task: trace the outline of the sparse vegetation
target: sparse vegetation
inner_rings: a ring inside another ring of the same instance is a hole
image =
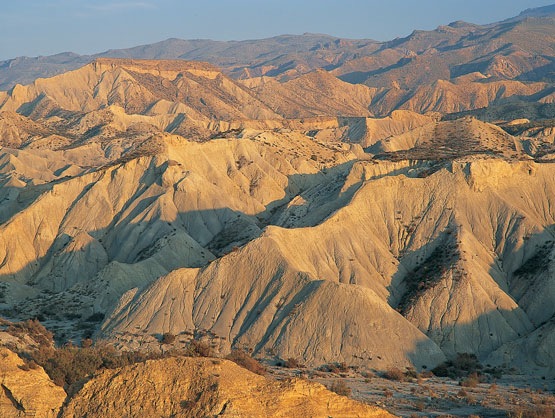
[[[175,342],[176,338],[175,334],[168,332],[167,332],[163,334],[161,338],[161,343],[164,344],[172,344]]]
[[[352,389],[342,380],[338,380],[330,385],[329,390],[336,393],[337,394],[343,396],[350,396],[352,392]]]
[[[460,278],[455,271],[456,264],[460,258],[459,248],[452,240],[449,228],[446,233],[436,245],[434,249],[430,255],[405,276],[406,291],[398,305],[398,309],[401,313],[405,313],[420,296],[430,289],[434,288],[447,273],[451,269],[455,278]]]
[[[551,82],[549,58],[517,41],[526,27],[511,23],[508,31],[457,24],[435,30],[433,43],[441,54],[430,53],[426,32],[393,42],[400,52],[406,42],[419,44],[419,57],[387,57],[388,43],[380,49],[385,68],[344,73],[341,79],[366,85],[353,87],[319,71],[306,78],[294,68],[302,59],[274,69],[254,72],[291,80],[291,84],[254,79],[237,84],[215,69],[195,71],[163,68],[169,63],[151,63],[146,71],[127,68],[122,81],[113,77],[120,64],[100,65],[93,71],[37,83],[34,90],[21,85],[6,97],[6,111],[0,117],[10,129],[2,144],[14,150],[3,150],[2,229],[6,247],[0,298],[6,317],[46,319],[57,339],[35,319],[3,327],[21,340],[5,337],[26,360],[21,369],[29,371],[42,365],[57,383],[70,389],[100,370],[172,355],[203,356],[224,353],[238,341],[247,341],[251,348],[233,351],[228,358],[256,373],[265,374],[266,368],[252,357],[256,353],[278,361],[278,376],[316,376],[340,395],[363,386],[399,403],[410,390],[409,413],[448,404],[468,410],[468,404],[489,403],[491,411],[507,411],[503,397],[514,396],[518,416],[534,416],[551,407],[535,402],[554,388],[546,361],[544,382],[506,388],[516,374],[502,377],[503,368],[482,366],[475,355],[463,352],[433,370],[441,379],[410,368],[389,368],[391,358],[432,366],[451,347],[479,347],[482,358],[505,351],[497,358],[528,372],[544,357],[552,334],[551,313],[542,306],[551,301],[549,270],[553,270],[552,212],[553,166],[536,162],[554,159],[553,121],[506,121],[507,131],[531,136],[516,138],[470,117],[439,120],[443,112],[492,103],[507,104],[499,118],[532,109],[538,115],[538,102],[552,99]],[[338,77],[355,52],[362,66],[377,45],[339,41],[317,46],[313,53],[329,55],[342,50],[347,61],[328,62]],[[105,317],[98,307],[119,303],[103,330],[124,350],[141,346],[145,351],[122,352],[92,339]],[[310,361],[327,364],[318,370],[303,366],[304,360],[270,350],[273,340],[291,353],[300,353],[311,343]],[[495,32],[495,56],[472,57],[476,38],[484,40]],[[194,409],[203,392],[177,398],[185,409]],[[164,333],[167,324],[191,324],[182,334]],[[47,206],[57,217],[40,222],[36,211]],[[439,71],[444,73],[433,94],[426,85]],[[469,62],[456,62],[456,51],[463,43]],[[521,74],[527,55],[531,51],[536,63]],[[447,49],[450,58],[444,65],[434,65]],[[360,371],[356,367],[372,368],[385,379]],[[338,86],[345,94],[321,95],[320,85],[333,94]],[[188,142],[227,138],[198,146]],[[432,74],[417,74],[423,62]],[[403,108],[423,113],[391,110],[404,102]],[[162,302],[156,292],[171,289]],[[94,85],[95,97],[82,106]],[[518,83],[503,84],[519,72]],[[399,77],[389,78],[390,63]],[[279,98],[288,86],[297,90]],[[352,358],[353,365],[332,361]],[[415,324],[428,335],[415,334]],[[380,159],[407,161],[379,163]]]
[[[517,408],[508,414],[509,418],[551,418],[555,417],[555,406],[539,406],[538,407],[524,408]]]
[[[347,373],[349,370],[349,368],[345,362],[340,362],[338,363],[331,363],[320,366],[319,370],[330,373],[340,374],[341,373]]]
[[[475,388],[480,382],[477,373],[473,373],[459,382],[462,387]]]
[[[441,377],[448,377],[454,379],[468,376],[472,374],[479,376],[483,368],[479,362],[475,354],[465,353],[458,353],[456,357],[441,364],[432,370],[435,375]]]
[[[188,344],[186,350],[186,354],[191,356],[208,357],[212,356],[213,354],[212,350],[210,346],[207,342],[203,341],[191,340]]]
[[[28,335],[32,339],[40,346],[53,346],[53,334],[49,331],[36,319],[31,319],[21,322],[9,323],[6,330],[9,334],[16,336]]]
[[[284,363],[284,367],[289,368],[300,368],[305,367],[295,358],[288,358]]]
[[[68,343],[60,347],[55,346],[52,333],[47,330],[37,319],[14,323],[3,321],[7,332],[21,338],[28,336],[36,343],[23,349],[12,347],[24,360],[25,364],[20,367],[24,370],[34,369],[41,365],[54,383],[71,391],[73,386],[100,369],[112,369],[152,359],[157,359],[178,356],[199,356],[206,357],[212,354],[210,347],[207,343],[191,340],[184,349],[173,349],[162,352],[146,351],[118,351],[112,345],[101,342],[96,344],[88,338],[82,340],[81,347]],[[168,333],[161,337],[163,341],[175,341],[176,335]]]
[[[103,321],[105,317],[105,314],[101,312],[96,312],[87,317],[85,321],[86,322],[90,322],[97,323]]]
[[[405,379],[405,374],[400,369],[396,368],[389,368],[384,374],[384,378],[395,381],[403,382]]]
[[[259,362],[244,351],[242,350],[233,350],[226,358],[230,360],[252,372],[261,375],[265,375],[267,372],[266,368]]]

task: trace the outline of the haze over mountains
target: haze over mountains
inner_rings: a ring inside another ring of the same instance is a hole
[[[430,368],[459,353],[472,353],[491,366],[516,367],[522,372],[555,375],[555,288],[554,261],[555,225],[554,104],[555,20],[552,7],[528,11],[508,21],[482,26],[459,22],[385,43],[363,40],[343,40],[321,35],[286,36],[258,41],[228,42],[167,40],[161,43],[87,57],[72,55],[17,59],[1,63],[0,69],[0,186],[0,309],[8,319],[40,318],[62,340],[92,337],[106,339],[123,349],[160,349],[159,336],[167,332],[179,336],[176,345],[195,339],[209,342],[218,354],[238,347],[268,361],[295,358],[312,367],[337,361],[376,370],[398,367]]]
[[[483,107],[510,97],[538,103],[552,103],[554,74],[553,10],[549,6],[524,12],[518,17],[501,22],[483,26],[462,22],[455,22],[432,31],[415,31],[407,37],[387,42],[341,39],[325,35],[307,34],[298,36],[286,35],[268,39],[248,41],[223,41],[170,39],[154,44],[121,50],[112,50],[92,56],[84,56],[68,53],[47,57],[28,58],[22,57],[0,63],[0,89],[11,89],[16,82],[26,84],[37,78],[50,76],[79,67],[99,57],[148,59],[179,59],[211,62],[234,79],[249,79],[265,76],[275,78],[279,81],[289,80],[322,68],[341,80],[370,87],[372,101],[367,106],[373,114],[383,116],[395,109],[402,108],[420,112],[433,111],[448,113]]]

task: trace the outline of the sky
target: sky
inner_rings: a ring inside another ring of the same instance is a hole
[[[553,4],[554,0],[316,0],[50,0],[0,0],[0,60],[23,56],[49,55],[69,51],[81,54],[88,54],[152,43],[171,38],[229,40],[257,39],[284,34],[321,33],[347,38],[368,38],[382,41],[408,35],[415,29],[429,30],[456,20],[461,20],[481,24],[499,21],[516,15],[525,9]]]

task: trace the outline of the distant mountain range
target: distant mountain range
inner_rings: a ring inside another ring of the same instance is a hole
[[[237,80],[253,80],[248,84],[264,96],[273,96],[282,83],[297,79],[299,85],[314,83],[314,79],[324,77],[324,73],[351,84],[360,84],[369,88],[364,105],[370,114],[385,115],[396,109],[407,109],[422,113],[430,111],[445,113],[466,111],[506,102],[509,97],[514,101],[552,103],[555,99],[553,95],[555,78],[555,5],[524,11],[517,17],[493,24],[479,25],[458,21],[431,31],[415,31],[407,37],[385,42],[343,39],[321,34],[285,35],[259,40],[235,41],[189,40],[173,39],[127,49],[111,50],[95,55],[85,56],[69,53],[34,58],[22,57],[0,62],[0,89],[9,90],[16,84],[28,84],[38,78],[50,77],[82,66],[100,57],[144,59],[178,59],[208,62],[222,69],[223,73]],[[317,75],[312,74],[315,70],[325,70]],[[266,83],[270,79],[279,83]],[[308,74],[309,79],[301,79]],[[331,84],[329,76],[326,83]]]

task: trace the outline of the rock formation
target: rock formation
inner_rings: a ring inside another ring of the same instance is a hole
[[[169,358],[137,364],[120,369],[103,371],[87,382],[63,410],[61,417],[86,416],[90,417],[139,416],[156,416],[194,417],[203,416],[244,417],[361,417],[394,417],[384,410],[357,402],[329,391],[319,384],[297,379],[289,381],[272,381],[248,371],[226,360],[189,358]]]
[[[0,350],[0,416],[8,418],[15,418],[33,416],[39,418],[56,418],[66,397],[66,392],[60,387],[55,385],[40,366],[34,364],[31,369],[26,363],[13,352],[3,347]]]

